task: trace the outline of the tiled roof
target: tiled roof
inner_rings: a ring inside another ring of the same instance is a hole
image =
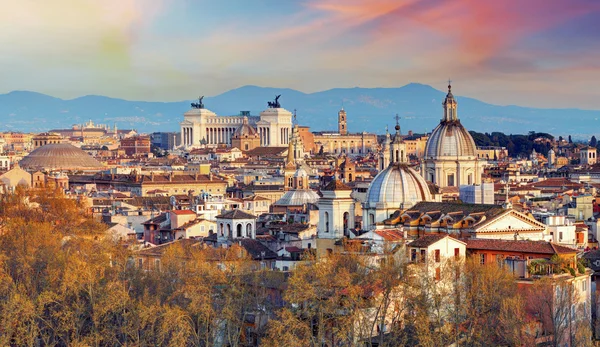
[[[238,209],[234,209],[234,210],[229,211],[220,215],[216,216],[216,218],[223,219],[256,219],[256,216],[253,215]]]
[[[142,223],[143,224],[160,224],[166,221],[167,219],[167,214],[165,213],[161,213],[161,214]]]
[[[448,202],[420,202],[415,205],[403,213],[409,213],[419,212],[421,213],[438,212],[442,214],[446,214],[454,212],[462,212],[467,215],[474,213],[479,213],[483,212],[488,218],[499,215],[505,211],[500,205],[478,204],[471,204]]]
[[[253,259],[257,260],[266,259],[277,259],[277,254],[268,248],[259,241],[252,239],[239,239],[238,242],[250,255]]]
[[[414,241],[408,244],[409,247],[420,248],[426,248],[439,241],[445,238],[446,237],[450,237],[446,234],[432,234],[428,235],[425,235]]]
[[[577,253],[578,250],[567,247],[549,242],[543,241],[513,240],[481,239],[470,239],[466,241],[467,245],[467,249],[474,250],[487,250],[506,251],[526,253],[549,254],[549,255],[558,254],[562,254]]]
[[[345,184],[340,180],[336,179],[334,179],[329,182],[325,187],[320,190],[324,191],[328,191],[345,190],[353,190]]]
[[[175,214],[176,215],[195,215],[196,213],[190,210],[172,210],[171,212]]]
[[[404,233],[399,230],[395,229],[382,229],[378,230],[374,230],[374,233],[380,236],[386,241],[402,241],[404,238]]]
[[[257,156],[280,156],[289,148],[287,147],[258,147],[253,149],[246,152],[246,155],[250,157]]]

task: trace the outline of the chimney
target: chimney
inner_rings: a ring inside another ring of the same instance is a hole
[[[170,173],[168,174],[169,182],[172,182],[172,173]]]

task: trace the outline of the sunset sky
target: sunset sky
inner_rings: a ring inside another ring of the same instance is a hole
[[[93,94],[136,100],[165,101],[191,99],[200,94],[213,95],[248,84],[297,89],[304,92],[313,92],[336,87],[398,87],[411,82],[421,82],[443,90],[451,77],[457,94],[477,98],[490,103],[543,107],[600,108],[600,0],[304,0],[43,0],[0,0],[2,8],[0,15],[0,67],[0,94],[15,90],[30,90],[64,98]]]

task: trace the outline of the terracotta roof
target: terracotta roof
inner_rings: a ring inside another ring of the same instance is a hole
[[[439,241],[445,238],[450,236],[446,234],[431,234],[429,235],[425,235],[414,241],[408,244],[409,247],[420,248],[426,248]]]
[[[282,154],[289,148],[287,147],[257,147],[253,149],[246,152],[246,155],[250,157],[257,156],[282,156]]]
[[[423,213],[438,212],[442,214],[446,214],[454,212],[462,212],[466,215],[477,213],[484,213],[488,219],[495,216],[499,215],[505,211],[500,205],[478,204],[472,204],[449,202],[420,202],[403,212],[409,214],[414,212]]]
[[[404,238],[404,233],[399,230],[395,229],[382,229],[378,230],[374,230],[374,233],[380,236],[386,241],[402,241]]]
[[[240,200],[244,201],[269,201],[271,200],[262,196],[257,195],[253,195],[242,199]]]
[[[173,211],[170,211],[176,215],[196,215],[196,213],[190,210],[171,210]]]
[[[549,255],[558,254],[562,254],[577,253],[578,250],[567,247],[549,242],[543,241],[513,240],[480,239],[479,239],[470,239],[466,241],[467,245],[467,249],[474,250],[487,250],[506,251],[526,253],[549,254]]]
[[[234,210],[229,211],[220,215],[216,216],[216,218],[225,219],[256,219],[256,216],[250,214],[238,209],[234,209]]]
[[[334,179],[329,182],[325,187],[320,190],[324,191],[328,191],[345,190],[353,190],[345,184],[340,180],[336,179]]]

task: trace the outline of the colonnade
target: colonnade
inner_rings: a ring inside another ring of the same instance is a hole
[[[206,137],[207,144],[231,144],[231,140],[236,130],[236,127],[207,127],[206,129],[207,139]]]
[[[183,127],[182,129],[183,145],[186,146],[193,145],[193,139],[194,141],[193,134],[193,128],[191,127]]]

